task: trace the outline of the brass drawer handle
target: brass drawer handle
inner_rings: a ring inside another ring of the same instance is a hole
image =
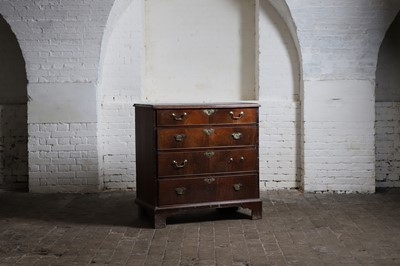
[[[186,189],[185,187],[178,187],[180,188],[176,188],[175,191],[177,195],[183,195],[185,193]]]
[[[231,163],[235,160],[233,158],[229,158],[228,163]],[[244,156],[240,157],[240,162],[242,162],[246,159],[243,157]]]
[[[215,132],[215,130],[211,128],[207,129],[204,129],[203,131],[205,134],[209,136]]]
[[[237,115],[236,117],[234,113],[232,110],[229,114],[233,120],[240,120],[245,114],[243,111],[239,113],[238,117]]]
[[[235,140],[239,140],[242,136],[242,133],[238,132],[236,132],[232,134],[232,138]]]
[[[240,191],[242,186],[244,186],[240,183],[235,184],[233,185],[233,189],[236,191]]]
[[[179,168],[183,168],[185,167],[187,162],[189,161],[185,160],[184,160],[182,164],[178,164],[178,162],[174,160],[172,163],[174,167],[174,168],[179,169]]]
[[[174,113],[171,114],[171,117],[176,121],[182,121],[187,115],[187,113],[185,112],[180,115],[177,115]]]
[[[186,135],[184,134],[178,134],[174,136],[176,142],[177,141],[178,142],[182,142],[186,137]]]
[[[215,112],[215,110],[213,109],[207,109],[203,110],[203,113],[207,115],[208,116],[210,116],[214,114]]]
[[[209,178],[205,178],[204,181],[205,182],[209,184],[213,183],[214,181],[215,183],[215,178],[211,177]]]

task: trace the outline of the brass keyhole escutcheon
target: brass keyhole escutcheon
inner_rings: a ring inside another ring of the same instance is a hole
[[[175,189],[177,195],[183,195],[185,193],[186,189],[185,187],[180,187]]]
[[[242,186],[244,186],[240,183],[235,184],[233,185],[233,189],[236,191],[240,191]]]
[[[208,116],[210,116],[214,114],[215,112],[215,110],[213,109],[207,109],[203,110],[203,113],[207,115]]]
[[[174,136],[175,140],[175,141],[180,142],[185,141],[183,140],[187,137],[186,136],[185,134],[178,134]]]
[[[215,130],[211,128],[207,128],[209,129],[204,129],[203,131],[206,135],[210,136],[211,135],[215,132]]]
[[[232,138],[235,140],[239,140],[242,136],[242,133],[238,132],[236,132],[232,134]]]
[[[209,184],[213,184],[211,183],[215,182],[215,178],[211,177],[209,178],[205,178],[204,181]]]
[[[215,155],[215,152],[209,151],[208,151],[204,153],[205,156],[210,159],[211,158]]]

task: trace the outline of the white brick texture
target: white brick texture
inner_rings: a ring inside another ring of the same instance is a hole
[[[303,163],[304,171],[304,190],[312,192],[355,192],[370,193],[375,191],[375,184],[374,123],[375,119],[374,106],[374,84],[369,81],[318,81],[314,82],[306,82],[306,86],[304,105],[304,122],[303,126],[304,138]]]
[[[399,154],[400,146],[400,78],[399,74],[400,68],[400,53],[398,47],[400,39],[400,12],[387,32],[381,47],[378,59],[376,83],[376,91],[375,89],[376,99],[375,110],[376,114],[375,133],[375,145],[376,163],[375,167],[376,175],[376,187],[400,187],[400,156]]]
[[[303,80],[355,80],[374,79],[379,48],[387,30],[400,8],[400,1],[384,0],[354,0],[350,1],[318,0],[286,0],[289,7],[297,28],[297,33],[301,51],[303,74]]]
[[[135,130],[134,103],[140,101],[142,85],[143,50],[144,49],[143,30],[143,1],[139,0],[127,6],[123,12],[114,10],[111,12],[120,12],[118,20],[106,27],[113,27],[113,29],[106,28],[110,33],[109,39],[104,51],[103,60],[103,71],[101,83],[101,105],[99,139],[101,173],[103,180],[105,189],[131,189],[135,187],[135,177],[136,173],[135,162]],[[112,13],[111,18],[117,14]]]
[[[28,182],[28,159],[27,140],[28,140],[26,116],[26,104],[22,104],[18,105],[0,105],[0,186],[7,188],[22,187],[27,188]]]
[[[97,143],[97,127],[96,123],[60,123],[56,124],[29,124],[28,127],[29,140],[28,138],[29,162],[29,188],[31,192],[38,192],[42,193],[55,192],[89,192],[98,191],[102,185],[99,179]]]
[[[259,142],[260,164],[260,175],[261,189],[292,189],[300,187],[300,171],[301,167],[300,162],[300,124],[299,122],[300,108],[299,104],[288,101],[267,101],[260,102],[261,106],[260,111],[260,138]]]
[[[387,30],[400,8],[400,1],[386,0],[355,0],[349,1],[321,0],[261,0],[259,18],[259,51],[255,50],[258,55],[260,116],[260,164],[262,189],[274,189],[303,187],[306,192],[374,192],[376,171],[377,186],[399,186],[396,149],[388,149],[397,145],[399,103],[388,103],[389,99],[382,98],[375,111],[374,83],[379,48]],[[56,95],[76,95],[80,87],[88,87],[84,101],[91,101],[91,120],[75,115],[76,120],[42,121],[28,120],[42,115],[30,113],[26,124],[26,104],[25,82],[21,83],[19,94],[3,96],[3,86],[0,93],[0,184],[26,182],[28,172],[30,190],[34,192],[83,192],[103,189],[126,189],[135,187],[134,103],[141,100],[143,87],[143,9],[143,0],[84,0],[58,1],[40,0],[0,0],[0,13],[9,24],[20,46],[26,67],[26,79],[22,70],[9,80],[28,80],[28,88],[45,83],[64,92]],[[0,69],[2,77],[11,75],[3,65]],[[39,107],[42,90],[33,98]],[[188,95],[194,95],[195,89],[186,87]],[[0,28],[0,35],[6,44],[3,34],[7,27]],[[60,101],[55,102],[52,110],[58,110]],[[271,7],[269,2],[278,9],[279,16]],[[392,95],[398,96],[397,91],[392,91]],[[85,83],[89,86],[73,86]]]
[[[102,36],[111,7],[114,1],[110,0],[84,0],[62,1],[34,0],[0,1],[0,12],[11,26],[16,35],[22,49],[26,63],[28,80],[32,83],[65,82],[95,82],[97,78]]]
[[[376,175],[376,187],[400,187],[400,152],[399,154],[400,146],[400,102],[376,102],[376,145],[375,149],[376,153],[376,163],[375,167]]]

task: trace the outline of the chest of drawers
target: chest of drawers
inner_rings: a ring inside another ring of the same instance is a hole
[[[166,218],[170,216],[181,212],[199,208],[217,208],[240,207],[250,209],[252,220],[261,218],[262,207],[259,194],[258,135],[258,104],[252,103],[227,103],[225,104],[202,104],[190,105],[178,104],[174,105],[161,104],[157,105],[141,104],[135,104],[136,130],[136,151],[137,193],[136,202],[142,211],[150,213],[154,220],[154,228],[162,228],[166,226]]]

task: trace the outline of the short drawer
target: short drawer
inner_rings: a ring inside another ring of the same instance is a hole
[[[159,152],[158,157],[158,177],[179,176],[183,176],[187,175],[212,173],[256,171],[258,170],[258,157],[256,147],[248,149],[220,150],[211,150],[188,152]]]
[[[258,138],[258,128],[255,124],[250,126],[222,127],[193,127],[171,128],[159,128],[157,131],[157,141],[159,150],[168,149],[197,148],[206,147],[219,147],[230,146],[251,145],[255,145]]]
[[[193,178],[171,179],[163,179],[158,181],[159,187],[159,195],[158,200],[160,206],[173,205],[188,204],[203,203],[207,202],[224,201],[259,198],[258,175],[254,174],[252,175],[230,176],[221,176],[217,177],[209,176]]]
[[[258,108],[234,108],[230,109],[224,108],[217,108],[215,109],[185,109],[157,110],[157,125],[160,126],[192,125],[209,124],[236,124],[253,123],[257,123],[258,112]]]

